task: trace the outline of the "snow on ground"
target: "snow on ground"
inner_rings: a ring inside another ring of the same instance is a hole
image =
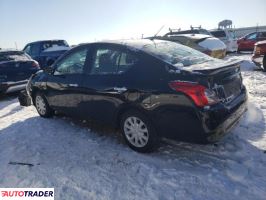
[[[0,102],[0,187],[55,187],[56,199],[71,199],[75,200],[84,199],[143,199],[147,200],[182,199],[204,199],[217,200],[250,199],[254,200],[265,199],[266,195],[266,135],[265,127],[266,107],[266,73],[256,70],[250,60],[250,55],[242,55],[237,57],[243,59],[242,67],[244,80],[249,92],[248,111],[237,127],[225,138],[216,145],[196,145],[171,141],[163,142],[159,150],[150,154],[140,154],[131,150],[122,142],[121,138],[114,130],[91,123],[84,123],[58,115],[52,119],[44,119],[39,117],[34,107],[21,107],[15,97],[4,97]],[[33,164],[33,166],[9,164],[12,162],[19,162]]]

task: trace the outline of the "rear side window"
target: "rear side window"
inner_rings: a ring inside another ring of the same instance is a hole
[[[165,62],[180,68],[192,65],[204,63],[214,59],[210,57],[205,54],[191,48],[173,42],[158,40],[154,40],[149,44],[147,44],[143,46],[141,50]]]
[[[98,49],[95,54],[93,60],[93,62],[90,75],[91,74],[119,74],[123,73],[133,66],[138,62],[138,60],[135,56],[128,52],[124,52],[117,50],[105,48],[101,48],[103,49]]]
[[[219,38],[226,37],[226,33],[223,31],[212,31],[211,34],[215,37]]]

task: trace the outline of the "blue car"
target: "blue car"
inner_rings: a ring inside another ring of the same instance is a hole
[[[32,42],[28,44],[24,47],[23,51],[29,55],[35,60],[38,61],[39,64],[41,68],[47,67],[51,65],[62,55],[71,48],[69,47],[68,43],[64,40],[42,40],[44,41],[40,41]]]
[[[38,62],[34,60],[28,55],[22,51],[14,51],[0,50],[0,94],[3,93],[8,93],[18,91],[24,89],[25,89],[26,84],[31,75],[37,72],[40,68]]]

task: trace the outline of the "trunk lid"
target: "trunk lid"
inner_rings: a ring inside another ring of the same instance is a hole
[[[213,90],[221,101],[222,102],[228,104],[240,94],[243,87],[242,78],[240,69],[240,65],[241,61],[237,60],[234,61],[220,61],[214,62],[214,61],[198,65],[188,67],[188,68],[185,69],[190,71],[194,74],[199,77],[198,79],[200,83],[201,84]]]

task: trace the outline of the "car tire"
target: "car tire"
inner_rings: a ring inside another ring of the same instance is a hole
[[[54,114],[54,112],[50,107],[44,95],[38,92],[38,94],[37,92],[34,98],[34,104],[36,108],[37,111],[41,117],[48,118],[53,116]]]
[[[266,53],[263,58],[262,67],[263,67],[263,71],[266,72]]]
[[[155,129],[150,120],[145,115],[138,111],[132,110],[123,114],[121,118],[120,125],[121,131],[126,142],[130,148],[138,152],[144,153],[151,152],[157,148],[158,146],[158,137],[156,133]]]

